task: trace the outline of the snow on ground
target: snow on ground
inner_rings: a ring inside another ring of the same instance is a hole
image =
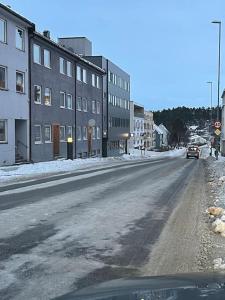
[[[77,170],[82,169],[93,166],[97,166],[106,165],[112,163],[129,160],[135,160],[165,157],[173,157],[180,156],[184,155],[185,149],[177,149],[164,152],[145,151],[134,149],[129,156],[129,154],[125,154],[119,157],[97,158],[80,159],[70,160],[63,159],[54,161],[42,162],[31,164],[27,164],[16,166],[10,166],[0,167],[0,184],[12,181],[23,179],[28,179],[37,176],[42,175],[46,175],[55,173],[76,171]]]

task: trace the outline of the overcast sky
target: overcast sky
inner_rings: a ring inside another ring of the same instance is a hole
[[[215,19],[225,21],[225,0],[84,0],[66,0],[62,1],[56,0],[5,0],[1,3],[10,5],[15,10],[36,24],[37,31],[49,30],[54,38],[66,36],[85,36],[93,42],[93,54],[105,56],[129,73],[131,77],[131,100],[144,104],[146,108],[152,110],[182,106],[208,106],[210,102],[209,86],[205,82],[214,81],[214,103],[217,103],[217,70],[218,48],[218,26],[210,22]],[[224,65],[225,45],[224,41],[225,37],[222,27],[222,49],[221,92],[225,88]]]

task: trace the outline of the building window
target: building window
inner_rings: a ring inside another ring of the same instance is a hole
[[[77,129],[77,138],[80,142],[81,138],[81,126],[78,126]]]
[[[67,126],[67,138],[72,138],[73,137],[73,133],[72,126]]]
[[[51,125],[45,125],[44,131],[45,139],[45,143],[50,143],[52,141],[51,138]]]
[[[64,142],[66,137],[65,134],[65,126],[60,126],[60,141],[63,142]]]
[[[95,139],[96,137],[96,127],[94,125],[92,128],[92,139]]]
[[[0,120],[0,143],[7,143],[7,120]]]
[[[0,66],[0,89],[6,89],[7,87],[7,68],[3,66]]]
[[[16,48],[20,50],[24,50],[25,48],[24,30],[20,28],[16,27]]]
[[[83,140],[87,140],[87,128],[85,125],[83,128]]]
[[[67,94],[67,107],[68,109],[72,109],[72,95],[71,94]]]
[[[87,83],[87,73],[86,69],[83,69],[82,74],[83,72],[83,82],[86,83]]]
[[[97,102],[97,114],[100,114],[100,102]]]
[[[33,47],[33,61],[38,64],[41,64],[41,49],[39,45],[34,44]]]
[[[51,89],[47,87],[46,89],[45,87],[44,101],[45,105],[46,105],[50,106],[51,104],[51,100],[52,96],[51,98],[52,92],[51,94]]]
[[[66,66],[65,61],[61,56],[59,60],[60,62],[60,73],[62,74],[66,74]]]
[[[100,127],[98,127],[96,128],[97,132],[96,131],[97,135],[97,139],[100,139],[101,138],[100,133]]]
[[[34,102],[40,104],[41,104],[41,86],[38,85],[34,85]]]
[[[81,71],[81,67],[79,66],[77,66],[77,80],[81,81],[82,80],[81,75],[82,77]]]
[[[96,113],[96,101],[93,100],[92,103],[92,113]]]
[[[41,126],[39,125],[34,125],[34,138],[35,144],[40,144],[42,141]]]
[[[16,92],[23,93],[24,93],[24,75],[26,75],[22,72],[17,71],[16,74]]]
[[[81,97],[78,97],[77,100],[77,110],[81,111],[82,109],[82,104]]]
[[[100,81],[99,76],[96,76],[96,84],[97,88],[100,88]]]
[[[86,112],[87,112],[88,109],[87,104],[87,100],[85,99],[82,100],[83,107],[83,111]]]
[[[65,96],[66,98],[65,92],[60,92],[60,106],[61,108],[65,108]]]
[[[51,61],[50,63],[51,58],[50,55],[50,51],[46,49],[44,49],[44,66],[48,68],[52,67],[51,66]]]
[[[70,61],[67,61],[67,76],[72,77],[72,65]]]
[[[92,74],[92,86],[95,87],[95,74]]]
[[[6,21],[0,18],[0,41],[4,43],[8,42],[7,41],[7,25]]]

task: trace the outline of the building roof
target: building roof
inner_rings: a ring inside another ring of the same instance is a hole
[[[168,130],[162,123],[159,125],[160,129],[161,129],[167,132],[168,133],[170,132]]]
[[[36,31],[35,30],[34,35],[35,35],[56,47],[61,50],[72,56],[77,59],[92,67],[96,69],[103,74],[106,74],[105,70],[104,70],[93,63],[85,59],[81,56],[71,51],[67,48],[60,45],[51,39],[50,39],[46,37],[42,34]]]
[[[163,134],[163,132],[160,128],[160,127],[155,124],[153,124],[153,130],[155,131],[159,134]]]
[[[33,23],[29,20],[24,17],[13,10],[12,10],[10,6],[6,6],[0,3],[0,8],[1,8],[10,14],[11,14],[21,20],[26,23],[31,27],[34,29],[35,29],[35,24]]]

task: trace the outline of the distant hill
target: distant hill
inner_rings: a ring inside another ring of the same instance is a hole
[[[200,107],[202,108],[189,108],[182,106],[184,107],[179,107],[171,109],[166,109],[159,111],[154,111],[154,122],[158,125],[162,123],[165,125],[170,132],[170,144],[176,144],[182,142],[186,143],[189,139],[189,133],[187,127],[191,125],[197,125],[200,129],[205,127],[206,125],[210,123],[211,116],[211,112],[210,108]],[[216,108],[212,108],[212,120],[216,120]]]

